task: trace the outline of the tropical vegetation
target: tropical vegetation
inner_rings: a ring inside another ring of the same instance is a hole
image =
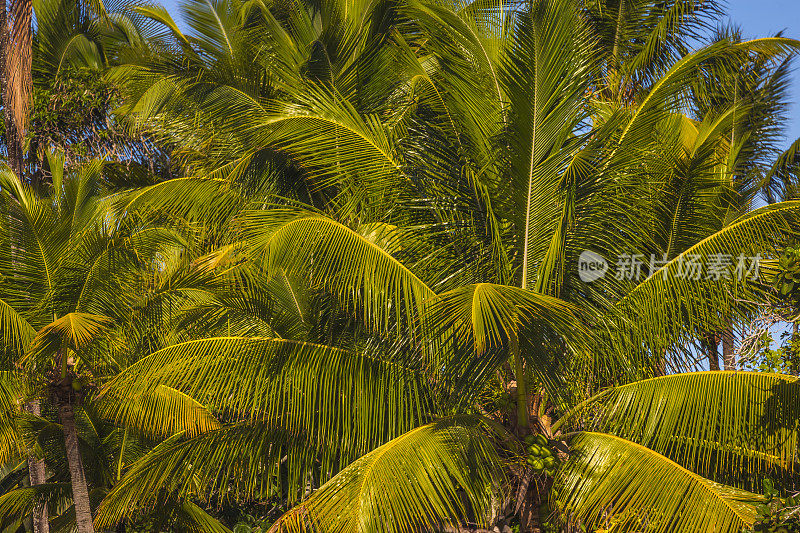
[[[178,17],[157,4],[62,0],[10,0],[0,19],[4,117],[0,152],[0,329],[3,338],[0,382],[0,522],[7,531],[298,532],[514,531],[727,532],[797,530],[800,405],[796,325],[800,319],[799,204],[800,140],[782,152],[791,71],[800,41],[781,35],[745,40],[738,28],[721,25],[723,5],[714,1],[528,0],[523,2],[424,0],[186,0]]]

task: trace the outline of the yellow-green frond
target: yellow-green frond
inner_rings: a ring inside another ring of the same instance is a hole
[[[103,393],[109,400],[104,408],[107,416],[119,421],[154,416],[143,411],[155,404],[136,403],[136,399],[163,384],[202,403],[222,420],[247,420],[267,422],[290,431],[307,433],[327,465],[339,459],[349,461],[427,420],[435,408],[431,401],[430,386],[421,372],[375,356],[311,343],[281,339],[229,337],[218,337],[187,342],[171,346],[142,359],[124,371],[108,385]]]
[[[31,344],[28,356],[36,358],[42,356],[54,357],[57,351],[64,348],[68,348],[77,353],[94,341],[108,334],[113,321],[109,317],[79,312],[72,312],[61,317],[44,327],[39,331]]]
[[[599,407],[591,427],[595,431],[607,432],[645,446],[706,477],[748,488],[757,487],[763,475],[784,475],[795,471],[798,443],[798,421],[800,417],[800,385],[794,377],[777,374],[749,372],[698,372],[672,375],[644,380],[611,389],[586,407],[592,409]]]
[[[2,341],[2,346],[8,357],[18,360],[26,350],[36,334],[34,328],[11,306],[0,298],[0,333]]]
[[[489,432],[479,419],[461,417],[437,422],[417,428],[387,443],[354,462],[318,490],[306,501],[284,515],[270,530],[275,533],[321,532],[328,533],[389,533],[413,531],[443,530],[447,527],[457,527],[466,522],[485,524],[492,509],[493,498],[501,495],[503,468]]]
[[[205,502],[222,491],[227,499],[235,501],[249,501],[269,498],[275,491],[282,488],[291,494],[290,499],[296,501],[303,488],[307,473],[314,456],[305,452],[308,443],[302,434],[288,432],[259,423],[244,423],[229,426],[186,440],[179,434],[164,441],[130,466],[123,477],[106,496],[96,512],[95,524],[100,531],[107,531],[122,521],[156,512],[165,501],[185,501],[193,499]],[[284,454],[291,466],[288,486],[281,487],[279,470]]]
[[[624,326],[633,344],[650,348],[652,353],[662,353],[670,347],[706,332],[723,331],[742,313],[742,304],[758,292],[759,260],[768,257],[779,245],[798,233],[800,225],[800,202],[788,201],[764,207],[741,217],[724,228],[686,250],[638,285],[617,304],[617,310],[622,314]],[[728,274],[719,276],[699,275],[691,268],[691,264],[728,264]]]
[[[388,330],[392,315],[411,324],[418,315],[425,300],[435,295],[429,287],[386,249],[385,242],[396,243],[402,234],[383,227],[381,237],[383,246],[336,221],[318,213],[272,210],[249,210],[243,217],[242,224],[245,234],[255,251],[262,256],[266,267],[271,272],[285,271],[292,273],[308,269],[312,274],[314,282],[338,294],[346,302],[355,302],[362,306],[366,322],[382,331]]]
[[[205,406],[185,393],[160,383],[149,391],[135,398],[127,398],[123,401],[131,402],[128,408],[120,410],[108,405],[119,400],[111,394],[107,395],[98,402],[96,407],[101,414],[119,412],[119,416],[115,417],[118,424],[135,429],[143,434],[162,438],[181,433],[191,437],[220,428],[220,423]]]
[[[669,459],[645,447],[615,436],[597,433],[583,433],[571,442],[571,456],[558,473],[554,486],[559,495],[555,505],[571,522],[584,525],[588,530],[600,529],[632,533],[645,529],[654,533],[694,533],[698,532],[735,533],[752,524],[757,516],[754,506],[762,497],[751,493],[716,483],[687,470]]]

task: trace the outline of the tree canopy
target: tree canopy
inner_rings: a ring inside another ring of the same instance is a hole
[[[800,394],[794,362],[800,304],[800,202],[797,197],[799,141],[779,150],[787,116],[789,76],[800,42],[784,34],[743,41],[739,28],[722,26],[723,5],[714,1],[528,0],[522,2],[411,0],[185,0],[178,17],[157,4],[14,0],[1,12],[4,124],[0,141],[0,524],[9,531],[296,532],[697,532],[788,531],[796,526]],[[793,329],[790,343],[775,350],[765,335],[776,322]]]

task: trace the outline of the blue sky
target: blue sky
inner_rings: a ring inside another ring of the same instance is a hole
[[[745,36],[751,38],[772,35],[779,31],[784,30],[787,37],[800,38],[800,0],[728,0],[728,9],[731,20],[742,28]],[[790,117],[785,145],[788,146],[792,141],[800,136],[800,106],[798,102],[800,95],[800,61],[796,61],[793,76],[792,94],[794,103],[789,113]]]
[[[777,32],[784,30],[787,37],[800,38],[800,0],[728,0],[728,10],[730,20],[742,27],[745,37],[751,38],[773,35]],[[800,88],[800,59],[796,64],[793,75],[794,81],[792,89],[792,94],[794,103],[789,113],[790,121],[785,142],[786,148],[794,140],[800,137]],[[165,6],[178,18],[176,6],[178,0],[162,0]]]

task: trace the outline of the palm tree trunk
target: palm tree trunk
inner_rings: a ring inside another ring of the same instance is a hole
[[[727,371],[734,371],[736,366],[735,356],[734,335],[732,326],[730,326],[722,333],[723,359],[724,369]]]
[[[45,483],[46,479],[45,465],[43,460],[36,460],[32,454],[28,454],[28,461],[29,478],[31,486],[35,486]],[[47,504],[43,503],[42,505],[35,508],[32,519],[34,533],[49,533],[48,508]],[[41,413],[39,399],[26,403],[25,407],[28,412],[39,417]]]
[[[719,363],[718,342],[717,335],[710,333],[704,335],[702,341],[701,341],[709,362],[709,370],[714,371],[719,371],[720,369]]]
[[[70,400],[66,401],[59,399],[59,416],[62,424],[67,458],[69,466],[78,533],[94,533],[89,496],[84,470],[78,444],[78,437],[75,423],[73,406]]]
[[[524,435],[528,433],[529,421],[528,401],[529,399],[526,380],[524,372],[524,363],[521,356],[519,346],[518,339],[512,335],[510,341],[510,349],[515,365],[515,377],[517,384],[517,427],[520,435]]]
[[[520,512],[520,533],[541,533],[541,518],[539,515],[539,510],[540,504],[539,499],[532,494],[529,494]]]
[[[544,485],[539,488],[535,474],[530,474],[524,482],[524,498],[519,510],[520,529],[520,533],[542,533],[542,518],[540,515],[540,509],[543,503],[542,496],[548,494],[551,488],[552,480],[548,478],[544,481]]]

